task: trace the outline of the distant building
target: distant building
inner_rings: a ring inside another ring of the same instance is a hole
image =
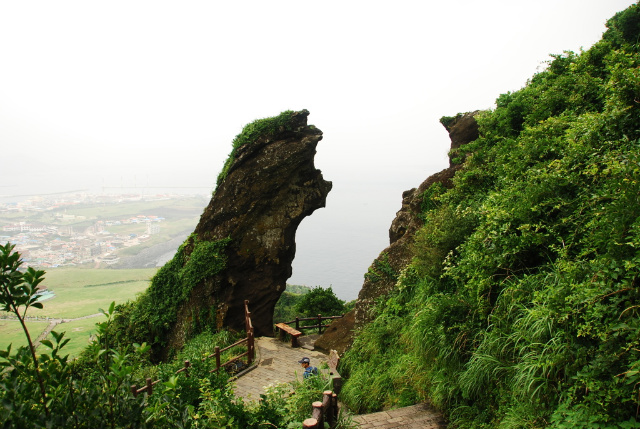
[[[147,222],[147,234],[153,235],[154,234],[158,234],[160,231],[160,225],[159,225],[156,223]]]

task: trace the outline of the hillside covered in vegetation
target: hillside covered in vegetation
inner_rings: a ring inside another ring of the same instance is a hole
[[[452,427],[477,428],[618,428],[639,427],[640,329],[640,6],[634,5],[609,20],[603,39],[585,52],[554,55],[545,70],[534,75],[523,89],[499,96],[494,110],[477,114],[480,138],[450,154],[462,167],[454,177],[452,190],[439,187],[424,192],[423,225],[415,236],[412,261],[401,274],[394,290],[378,301],[374,321],[361,329],[343,362],[343,371],[350,377],[343,391],[343,400],[355,411],[363,412],[429,400],[446,414]],[[444,117],[443,126],[455,119]]]

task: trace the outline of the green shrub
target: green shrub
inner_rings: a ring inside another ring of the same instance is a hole
[[[640,6],[634,5],[610,20],[604,38],[585,53],[554,55],[547,69],[535,75],[523,89],[498,97],[495,109],[476,116],[481,136],[463,149],[469,155],[453,180],[454,188],[428,196],[423,207],[424,226],[416,233],[412,265],[399,276],[395,291],[380,301],[376,320],[361,330],[343,361],[344,372],[350,375],[344,387],[343,401],[350,407],[360,411],[427,399],[444,411],[453,427],[486,428],[598,427],[607,428],[640,427],[637,416],[640,381],[640,251],[640,105],[640,57],[637,43]]]
[[[303,295],[297,304],[296,307],[298,314],[306,317],[312,317],[320,314],[324,316],[331,316],[344,314],[345,308],[345,303],[336,296],[332,290],[332,287],[325,289],[318,286],[311,289],[311,291]]]
[[[245,126],[240,134],[235,137],[232,143],[232,150],[227,159],[222,169],[217,178],[217,186],[219,186],[226,177],[232,165],[235,160],[238,149],[243,146],[253,144],[259,137],[269,138],[273,138],[276,134],[288,131],[292,131],[294,127],[294,123],[291,119],[294,111],[287,110],[274,117],[259,119]]]
[[[122,305],[117,308],[118,314],[112,335],[123,344],[134,342],[148,342],[155,347],[164,346],[166,341],[166,334],[177,319],[178,309],[189,297],[192,290],[205,279],[213,277],[226,267],[225,249],[230,240],[204,241],[192,235],[180,247],[173,258],[160,268],[152,279],[149,287],[135,302]],[[211,308],[193,316],[193,324],[185,335],[186,339],[215,326],[215,309]]]
[[[114,302],[108,310],[101,310],[107,320],[96,324],[96,335],[80,360],[70,362],[62,352],[67,342],[63,333],[52,332],[54,342],[44,339],[36,357],[31,340],[28,347],[19,347],[14,353],[10,348],[0,351],[0,427],[36,428],[49,427],[78,429],[99,427],[116,428],[217,428],[221,427],[258,429],[265,426],[280,427],[300,427],[302,421],[310,416],[310,403],[322,399],[322,392],[330,386],[331,380],[323,374],[300,383],[272,387],[253,406],[247,406],[233,394],[233,385],[227,382],[228,376],[223,370],[211,375],[215,360],[206,358],[217,345],[223,348],[237,339],[228,332],[204,333],[188,342],[174,361],[156,366],[149,365],[149,346],[145,344],[121,347],[112,340],[111,331],[117,315]],[[20,255],[8,244],[0,247],[0,304],[22,321],[29,307],[43,308],[37,301],[37,286],[45,272],[32,270],[20,271]],[[145,378],[156,380],[152,396],[147,392],[134,395],[131,390],[145,385]],[[190,360],[189,377],[175,372],[182,367],[184,360]],[[239,351],[232,348],[222,357],[223,361]],[[341,428],[350,427],[343,418]],[[25,326],[25,336],[30,339],[30,334]],[[292,388],[296,390],[296,395],[289,395]]]
[[[274,323],[286,322],[294,320],[299,314],[296,308],[303,296],[311,291],[311,288],[303,285],[291,285],[287,284],[285,290],[276,304],[273,317]]]

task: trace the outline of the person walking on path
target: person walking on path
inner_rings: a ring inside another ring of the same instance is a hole
[[[310,365],[310,359],[307,357],[303,357],[299,362],[302,366],[304,368],[303,379],[306,379],[313,375],[317,375],[319,370],[315,367]]]

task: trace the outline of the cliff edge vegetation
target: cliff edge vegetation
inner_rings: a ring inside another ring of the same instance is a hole
[[[423,225],[414,236],[412,261],[400,274],[393,291],[378,300],[373,321],[360,330],[343,361],[341,372],[349,376],[341,397],[354,411],[363,412],[428,400],[445,412],[451,427],[476,428],[640,428],[640,146],[640,8],[637,4],[609,19],[603,38],[586,52],[555,54],[545,70],[534,75],[523,89],[499,96],[494,110],[476,114],[480,137],[450,154],[453,162],[460,165],[450,189],[440,188],[424,194]],[[445,126],[451,118],[442,118]]]

